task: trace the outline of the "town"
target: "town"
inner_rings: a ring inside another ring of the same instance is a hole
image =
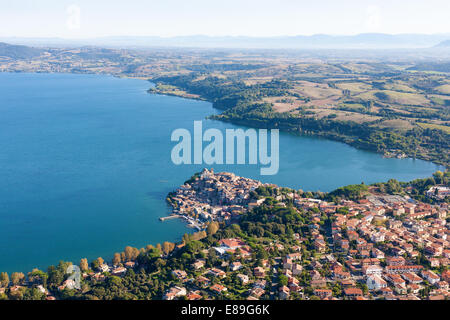
[[[251,199],[249,192],[264,184],[258,181],[246,178],[239,177],[231,173],[224,172],[215,174],[213,170],[210,171],[206,169],[191,183],[187,183],[182,186],[174,193],[169,195],[168,200],[174,207],[173,214],[180,216],[188,221],[190,225],[200,230],[204,229],[207,222],[212,221],[227,222],[239,216],[243,211],[260,204],[265,200],[259,200],[254,203],[250,203]]]
[[[292,234],[292,241],[289,245],[273,241],[262,247],[270,254],[251,269],[243,267],[254,265],[252,251],[243,238],[221,239],[214,249],[222,261],[220,267],[205,269],[205,260],[199,259],[192,264],[192,272],[203,271],[197,278],[191,278],[192,273],[181,270],[172,271],[181,284],[166,291],[165,300],[185,296],[189,299],[202,297],[199,290],[189,290],[193,283],[202,283],[201,288],[209,287],[210,292],[224,293],[229,289],[220,280],[212,286],[208,274],[219,280],[235,275],[243,286],[249,287],[246,299],[272,298],[287,299],[291,298],[348,299],[380,299],[401,300],[406,299],[419,300],[421,292],[427,291],[430,299],[445,299],[449,296],[448,285],[450,274],[447,268],[450,256],[448,237],[449,231],[447,219],[448,204],[433,205],[417,202],[408,197],[379,194],[372,194],[358,201],[342,200],[338,203],[332,203],[317,199],[303,198],[292,191],[275,197],[275,207],[286,207],[288,201],[292,201],[294,210],[300,212],[313,212],[307,227],[310,231],[301,236],[297,233]],[[175,214],[181,215],[190,221],[197,221],[201,229],[209,221],[232,223],[245,211],[251,210],[265,202],[267,198],[252,199],[249,193],[264,185],[257,181],[238,177],[230,173],[216,173],[205,169],[195,180],[182,186],[170,198]],[[307,258],[301,253],[305,251],[305,243],[310,243],[316,253]],[[332,216],[332,222],[327,229],[324,223],[323,216]],[[300,285],[301,278],[309,278],[307,286]],[[434,196],[436,187],[427,194]],[[272,256],[273,247],[279,256]],[[449,190],[445,187],[439,187],[441,191]]]
[[[436,172],[434,180],[422,180],[438,184],[430,186],[425,193],[429,203],[414,200],[412,185],[405,184],[405,192],[390,193],[383,191],[384,185],[354,185],[340,188],[330,193],[306,192],[281,187],[238,176],[231,173],[205,169],[193,176],[176,190],[168,195],[167,200],[173,207],[173,215],[160,219],[182,218],[197,231],[184,235],[180,243],[167,242],[139,249],[127,246],[123,252],[115,254],[111,263],[99,258],[89,264],[86,258],[79,262],[81,287],[77,288],[75,279],[64,273],[71,263],[65,262],[49,267],[47,273],[35,269],[26,277],[19,273],[11,273],[11,282],[5,272],[0,275],[0,297],[14,299],[36,298],[49,300],[62,299],[176,299],[199,300],[204,299],[261,300],[445,300],[449,298],[450,272],[448,268],[449,260],[448,173]]]

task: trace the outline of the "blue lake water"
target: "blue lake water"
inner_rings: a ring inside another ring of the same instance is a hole
[[[193,129],[193,120],[203,120],[204,128],[213,127],[222,130],[238,127],[231,124],[204,119],[215,112],[210,103],[172,97],[146,94],[150,84],[144,80],[122,79],[108,76],[59,74],[22,74],[0,73],[0,271],[29,271],[34,267],[44,268],[61,260],[77,262],[84,257],[91,259],[101,256],[107,259],[127,245],[138,247],[165,241],[179,240],[182,234],[191,231],[179,220],[160,222],[158,217],[167,215],[170,211],[165,202],[165,196],[204,166],[200,165],[175,165],[171,163],[170,152],[175,143],[170,141],[171,132],[177,128]],[[259,167],[254,165],[214,166],[216,170],[232,171],[237,174],[297,189],[329,191],[343,185],[362,182],[371,183],[394,178],[404,181],[428,176],[440,167],[428,162],[409,159],[385,159],[381,155],[358,150],[341,143],[314,138],[280,134],[280,171],[275,176],[259,176]]]

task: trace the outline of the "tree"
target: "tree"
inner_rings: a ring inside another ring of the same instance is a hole
[[[29,272],[28,275],[28,281],[31,283],[41,283],[45,288],[47,285],[47,281],[48,277],[47,273],[44,272],[36,268]]]
[[[112,261],[113,263],[113,265],[119,265],[121,262],[121,257],[120,253],[115,253]]]
[[[82,258],[80,261],[80,264],[79,264],[81,271],[87,271],[89,268],[88,260],[86,258]]]
[[[37,288],[27,288],[24,293],[22,299],[25,300],[44,300],[46,295]]]
[[[7,273],[5,272],[1,272],[0,275],[0,286],[5,287],[7,287],[9,284],[9,277]]]
[[[433,176],[437,184],[441,184],[444,183],[444,173],[441,171],[435,171],[437,172],[433,173]]]
[[[287,286],[288,284],[288,280],[287,276],[286,276],[282,274],[280,274],[278,278],[279,285],[282,286]]]
[[[182,240],[184,244],[186,244],[190,242],[191,238],[189,234],[185,233],[182,237]]]
[[[171,243],[166,241],[167,242],[164,242],[162,246],[162,250],[165,255],[167,255],[173,250],[174,246],[175,245]]]
[[[13,284],[13,285],[17,285],[21,283],[24,280],[25,276],[23,273],[19,272],[13,272],[11,275],[11,280]]]
[[[132,260],[133,254],[133,248],[129,246],[126,246],[124,251],[125,255],[125,259],[128,261]]]
[[[134,260],[138,257],[140,253],[139,249],[133,247],[132,250],[132,260]]]
[[[48,280],[49,283],[54,285],[58,285],[63,281],[64,277],[64,272],[61,271],[60,268],[58,268],[52,265],[48,267],[47,272],[49,277]]]
[[[92,269],[96,270],[100,268],[100,267],[104,262],[103,258],[100,257],[96,259],[91,263]]]
[[[208,235],[213,235],[218,231],[219,227],[218,223],[216,222],[210,222],[208,225],[206,230]]]

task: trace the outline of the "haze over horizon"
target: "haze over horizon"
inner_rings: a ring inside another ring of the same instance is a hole
[[[233,36],[264,37],[276,37],[306,35],[351,35],[371,33],[398,34],[443,34],[450,33],[450,20],[447,15],[450,10],[450,2],[443,0],[432,0],[425,2],[420,0],[402,1],[373,0],[369,1],[348,0],[339,2],[328,0],[321,0],[313,3],[306,1],[281,0],[276,2],[265,0],[249,0],[245,1],[231,0],[224,2],[200,0],[186,2],[179,0],[156,1],[131,0],[124,3],[117,3],[104,0],[91,1],[83,0],[64,0],[56,2],[48,0],[36,1],[26,0],[8,1],[2,0],[0,6],[0,37],[85,39],[107,37],[133,37],[152,36],[165,37],[201,35],[214,37]]]

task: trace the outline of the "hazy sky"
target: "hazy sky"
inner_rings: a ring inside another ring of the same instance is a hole
[[[204,34],[216,36],[227,35],[271,36],[326,33],[327,34],[352,34],[375,32],[396,34],[401,33],[450,33],[450,0],[269,0],[102,0],[0,0],[0,36],[41,37],[58,37],[73,38],[118,35],[142,36],[147,35],[167,36]]]

